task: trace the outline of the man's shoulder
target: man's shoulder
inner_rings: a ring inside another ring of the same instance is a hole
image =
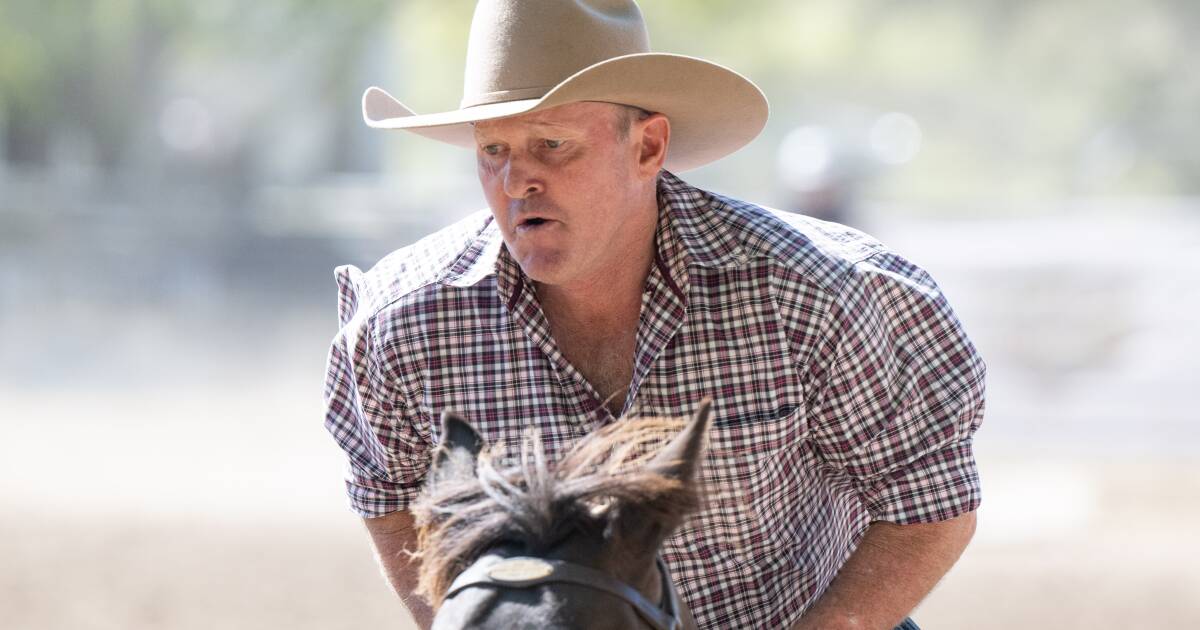
[[[893,310],[905,308],[924,317],[934,317],[933,313],[949,321],[957,321],[938,283],[924,267],[865,232],[846,225],[718,196],[713,203],[724,205],[721,215],[731,226],[748,258],[765,258],[786,277],[780,286],[799,288],[814,283],[821,287],[832,302],[840,304],[840,311],[852,316],[859,314],[865,304],[890,304]]]
[[[831,288],[862,262],[887,250],[883,243],[873,236],[854,227],[805,215],[772,208],[767,206],[713,194],[712,202],[715,215],[721,217],[746,257],[752,259],[766,259],[782,269],[804,275],[810,280]]]
[[[940,295],[940,287],[925,269],[904,254],[894,250],[872,235],[851,226],[727,198],[718,198],[718,202],[727,204],[729,220],[736,225],[743,246],[751,257],[766,257],[786,272],[816,282],[841,299],[862,291],[894,295],[907,294],[929,298]]]
[[[430,297],[446,286],[469,284],[490,272],[492,264],[485,259],[492,254],[500,239],[490,213],[485,209],[473,213],[407,246],[392,251],[365,271],[353,265],[342,265],[333,270],[338,287],[339,312],[343,326],[355,318],[371,318],[384,309],[404,308],[409,302]]]

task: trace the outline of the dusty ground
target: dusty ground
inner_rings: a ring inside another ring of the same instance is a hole
[[[0,448],[0,604],[6,629],[29,630],[244,628],[404,628],[403,613],[375,569],[360,522],[344,511],[339,483],[340,459],[319,426],[319,407],[311,392],[291,382],[247,393],[223,386],[197,390],[74,393],[1,390],[6,438]],[[980,453],[986,496],[979,534],[964,558],[915,615],[925,628],[1087,628],[1099,626],[1159,628],[1200,627],[1200,555],[1192,533],[1200,516],[1200,469],[1194,460],[1098,457],[1051,463],[1040,457],[985,450]],[[226,440],[232,430],[241,440]]]
[[[986,484],[980,529],[972,546],[915,615],[924,627],[937,628],[1197,628],[1200,623],[1200,547],[1195,538],[1195,523],[1200,521],[1200,467],[1196,462],[1093,459],[1049,466],[1043,462],[1012,458],[982,458],[984,479],[992,479],[991,507]],[[1039,515],[1051,517],[1038,526]]]

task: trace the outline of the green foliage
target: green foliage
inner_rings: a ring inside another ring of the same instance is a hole
[[[1200,102],[1197,38],[1200,33],[1200,2],[1181,0],[641,0],[655,49],[710,58],[747,74],[763,87],[772,103],[775,138],[797,124],[830,123],[832,111],[906,112],[921,124],[925,144],[915,161],[881,180],[879,194],[955,199],[967,196],[1196,192],[1200,187],[1200,153],[1192,148]],[[294,81],[341,108],[362,89],[361,80],[345,70],[373,56],[383,74],[375,79],[422,112],[457,106],[466,38],[473,0],[343,0],[275,0],[259,3],[213,0],[187,3],[176,0],[5,0],[0,6],[0,117],[27,126],[76,124],[97,138],[109,160],[117,160],[148,115],[141,106],[185,67],[207,75],[236,75],[247,67],[316,47],[306,76]],[[749,176],[766,185],[772,173],[760,168]],[[758,160],[770,160],[772,147],[758,147]],[[386,48],[366,48],[371,41],[390,43]]]

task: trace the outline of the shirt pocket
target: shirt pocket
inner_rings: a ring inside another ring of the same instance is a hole
[[[716,558],[722,563],[746,564],[760,563],[781,548],[795,546],[803,537],[797,528],[795,509],[804,502],[799,494],[815,484],[807,476],[815,473],[808,465],[804,439],[807,409],[801,400],[785,407],[781,415],[757,416],[715,416],[709,436],[709,445],[702,473],[704,488],[704,507],[688,521],[675,538],[684,552],[695,557]]]

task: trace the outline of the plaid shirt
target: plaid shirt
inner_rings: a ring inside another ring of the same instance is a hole
[[[635,369],[624,411],[647,415],[689,415],[706,395],[714,398],[714,421],[705,468],[706,507],[668,539],[662,550],[683,596],[702,628],[779,628],[792,623],[824,591],[873,520],[910,523],[945,520],[977,508],[981,495],[970,441],[983,416],[985,365],[935,282],[926,272],[859,230],[795,214],[782,213],[700,191],[664,171],[660,180],[656,259],[646,283],[636,343]],[[388,256],[366,273],[350,265],[337,268],[341,328],[332,343],[325,389],[327,428],[349,458],[347,484],[351,507],[364,518],[405,509],[418,491],[429,467],[441,410],[455,408],[470,418],[489,441],[516,445],[525,426],[539,429],[551,458],[613,418],[595,390],[557,348],[528,280],[508,253],[490,213],[482,211]]]

